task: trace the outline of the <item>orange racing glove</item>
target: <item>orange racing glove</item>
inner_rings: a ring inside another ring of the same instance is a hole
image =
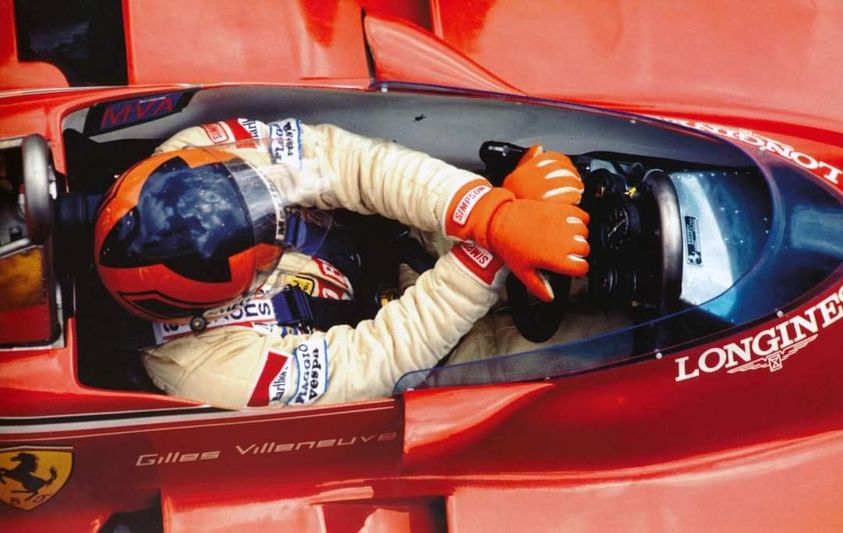
[[[473,242],[490,251],[502,260],[533,294],[545,301],[553,301],[553,292],[548,282],[538,271],[542,269],[573,276],[584,276],[588,270],[588,264],[584,258],[589,252],[589,246],[586,240],[588,216],[586,212],[572,205],[528,199],[516,199],[512,192],[503,188],[494,188],[485,180],[477,179],[462,187],[448,206],[445,222],[445,235]]]
[[[503,183],[503,187],[513,192],[517,198],[523,198],[537,200],[544,200],[572,205],[577,205],[581,200],[584,186],[576,168],[568,157],[558,152],[544,152],[542,145],[533,145],[522,157],[515,170],[506,177]]]

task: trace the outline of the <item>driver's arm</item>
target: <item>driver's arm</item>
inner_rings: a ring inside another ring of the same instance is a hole
[[[485,271],[473,270],[459,255],[466,252],[462,244],[438,260],[434,268],[421,275],[415,286],[410,288],[398,299],[389,303],[372,319],[361,322],[356,327],[336,326],[323,333],[289,335],[265,334],[244,327],[229,326],[183,337],[146,351],[143,356],[144,363],[154,382],[169,394],[227,408],[335,403],[387,396],[400,376],[409,371],[431,367],[448,352],[497,299],[497,288],[500,284],[500,262]]]
[[[509,190],[492,186],[482,177],[391,142],[358,136],[331,125],[307,127],[292,119],[267,124],[243,119],[236,119],[187,130],[164,143],[160,149],[178,148],[188,144],[183,141],[195,133],[201,140],[220,144],[228,138],[246,137],[246,148],[225,148],[259,164],[266,163],[263,171],[289,205],[324,208],[343,208],[365,214],[377,214],[403,222],[423,231],[438,231],[457,240],[476,243],[501,259],[533,294],[546,301],[553,300],[552,289],[539,269],[581,277],[588,271],[587,214],[571,204],[517,197]],[[213,135],[201,135],[213,128]]]
[[[402,373],[432,366],[449,351],[496,300],[502,263],[476,247],[461,245],[445,256],[398,300],[388,303],[373,320],[361,322],[357,327],[339,326],[311,335],[268,335],[240,327],[221,328],[181,338],[144,352],[144,362],[155,383],[171,394],[225,407],[241,407],[249,405],[346,401],[388,395]],[[449,196],[477,176],[391,142],[370,140],[331,126],[308,127],[291,120],[268,125],[241,119],[186,129],[159,146],[159,151],[240,141],[234,152],[265,170],[292,204],[325,208],[344,208],[363,213],[379,213],[425,230],[440,230]],[[319,350],[325,362],[306,360]],[[477,262],[477,253],[485,254],[492,260]],[[302,377],[309,371],[312,387]]]
[[[394,142],[360,136],[331,125],[308,126],[292,119],[269,123],[246,119],[232,119],[183,130],[164,142],[156,151],[167,151],[192,146],[222,145],[238,142],[238,148],[225,147],[264,169],[288,199],[297,205],[327,209],[342,208],[365,214],[377,214],[394,219],[424,231],[443,231],[445,214],[457,191],[472,182],[482,178],[471,172],[459,169],[423,153],[406,148]]]

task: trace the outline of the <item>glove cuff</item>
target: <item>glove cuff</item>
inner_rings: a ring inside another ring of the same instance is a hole
[[[470,243],[458,243],[452,248],[451,252],[457,262],[469,275],[477,280],[484,285],[496,289],[502,287],[509,271],[505,266],[503,262],[483,247]]]
[[[489,248],[487,233],[493,215],[501,205],[515,199],[513,193],[504,189],[491,186],[487,180],[478,179],[470,182],[459,189],[449,204],[444,223],[444,232],[446,236],[453,237],[463,241],[472,241],[484,248]]]

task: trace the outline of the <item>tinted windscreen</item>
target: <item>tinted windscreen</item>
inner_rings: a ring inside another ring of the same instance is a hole
[[[409,373],[401,378],[395,389],[396,393],[411,389],[530,380],[570,375],[654,357],[677,350],[708,335],[715,334],[770,315],[787,308],[803,295],[814,288],[838,269],[843,261],[843,242],[840,238],[840,229],[843,225],[843,211],[840,200],[826,187],[807,174],[768,158],[766,196],[768,191],[772,215],[766,215],[766,209],[756,212],[759,206],[751,206],[752,217],[772,216],[772,220],[762,223],[769,233],[754,263],[725,292],[702,304],[598,336],[518,354],[484,359],[477,362],[438,367],[433,369]],[[738,239],[748,236],[734,235]]]

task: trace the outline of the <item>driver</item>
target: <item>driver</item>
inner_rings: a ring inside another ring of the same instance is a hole
[[[170,394],[226,408],[336,403],[388,395],[403,373],[436,365],[493,305],[508,269],[539,299],[551,301],[555,295],[539,269],[580,277],[588,271],[587,214],[576,206],[583,189],[577,172],[566,157],[534,147],[508,179],[505,188],[492,187],[485,179],[394,143],[358,136],[331,125],[309,126],[292,119],[269,123],[245,119],[234,119],[186,129],[162,144],[153,156],[131,167],[108,191],[98,212],[95,228],[95,264],[106,289],[130,312],[179,332],[177,324],[191,323],[195,331],[170,337],[143,352],[144,365],[155,384]],[[275,327],[286,308],[278,305],[286,288],[309,279],[311,293],[344,300],[354,299],[354,288],[342,269],[319,257],[318,246],[295,238],[290,214],[335,209],[380,215],[445,238],[454,245],[399,298],[385,304],[373,318],[355,325],[341,324],[317,332],[295,327]],[[247,304],[262,311],[247,320],[230,319]]]

